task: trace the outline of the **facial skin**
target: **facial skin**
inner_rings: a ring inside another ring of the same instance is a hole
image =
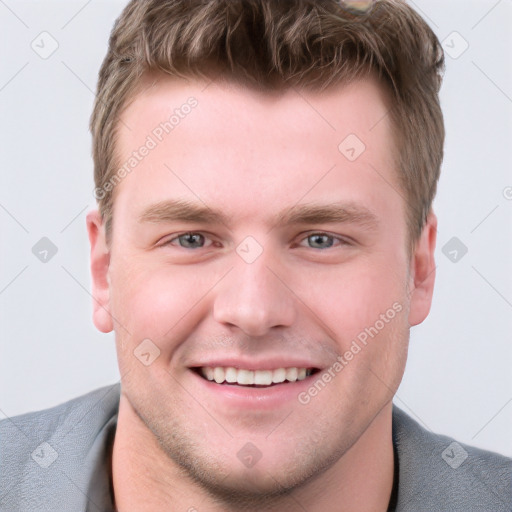
[[[188,81],[159,77],[153,86],[137,97],[122,115],[117,148],[120,162],[125,162],[163,120],[193,96],[198,103],[118,185],[115,194],[112,244],[109,251],[98,211],[89,213],[87,223],[91,247],[95,325],[103,332],[115,331],[122,390],[112,466],[116,504],[119,510],[282,511],[304,510],[387,510],[393,479],[393,457],[391,435],[391,401],[403,375],[411,326],[422,322],[429,312],[434,284],[436,217],[432,212],[411,258],[406,250],[406,206],[399,190],[393,159],[393,144],[386,97],[375,81],[367,80],[317,93],[290,89],[278,94],[260,93],[224,82]],[[265,362],[280,360],[274,367],[311,366],[321,371],[296,384],[278,384],[275,388],[295,385],[293,394],[273,402],[265,401],[267,390],[250,389],[252,398],[238,399],[228,394],[229,385],[207,382],[190,367],[227,360],[257,369]],[[373,221],[275,223],[277,214],[293,206],[341,204],[372,214]],[[140,217],[152,204],[179,199],[225,214],[224,223],[188,222],[184,220],[141,222]],[[358,335],[376,323],[394,305],[400,309],[356,355],[306,405],[298,400],[298,391],[305,392],[347,352]],[[367,148],[353,163],[337,147],[349,134],[356,134]],[[133,353],[145,338],[160,349],[153,363],[145,365]],[[262,454],[252,468],[244,464],[244,455]],[[258,254],[259,247],[262,252],[252,263],[241,256]],[[188,232],[198,236],[176,238]]]

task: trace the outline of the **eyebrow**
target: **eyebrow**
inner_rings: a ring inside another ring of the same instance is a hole
[[[321,204],[311,203],[292,206],[280,212],[270,220],[270,225],[289,225],[335,223],[350,223],[359,225],[370,230],[377,229],[379,221],[376,215],[366,207],[349,202],[350,203],[335,203]],[[168,223],[178,221],[211,225],[220,224],[228,226],[230,222],[229,216],[219,210],[214,210],[203,204],[176,199],[159,202],[149,206],[138,216],[139,223]]]

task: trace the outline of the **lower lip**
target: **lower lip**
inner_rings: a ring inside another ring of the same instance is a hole
[[[318,377],[318,372],[308,376],[301,381],[287,382],[266,387],[252,387],[233,384],[218,384],[214,381],[210,381],[202,377],[192,370],[190,372],[197,383],[201,388],[202,393],[206,392],[221,401],[222,405],[226,405],[232,407],[263,410],[277,408],[294,402],[298,402],[298,394],[308,389]]]

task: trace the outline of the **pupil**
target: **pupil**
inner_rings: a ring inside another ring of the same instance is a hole
[[[189,234],[184,235],[185,244],[188,245],[193,245],[193,244],[198,242],[197,236],[198,237],[202,235],[197,234],[193,234],[189,233]]]
[[[327,235],[315,235],[314,238],[314,244],[322,245],[322,239],[325,240],[327,239]],[[332,244],[332,242],[327,245],[329,248]]]

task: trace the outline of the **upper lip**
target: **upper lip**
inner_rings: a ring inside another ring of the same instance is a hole
[[[206,360],[202,362],[195,363],[190,365],[189,368],[210,367],[233,367],[238,369],[255,370],[272,370],[280,368],[292,368],[321,369],[323,365],[310,361],[282,357],[284,358],[276,358],[260,360],[252,360],[236,358],[227,358]]]

